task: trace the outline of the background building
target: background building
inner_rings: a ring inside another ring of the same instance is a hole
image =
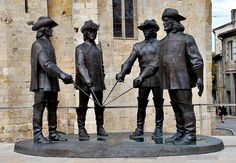
[[[54,29],[54,35],[52,39],[56,52],[58,64],[64,71],[74,76],[74,52],[75,46],[83,41],[83,37],[80,30],[85,21],[91,19],[100,24],[97,40],[100,42],[103,49],[103,54],[106,76],[106,83],[107,89],[104,96],[105,98],[115,83],[115,74],[120,71],[120,66],[128,57],[132,49],[133,44],[144,39],[143,34],[136,27],[146,19],[155,19],[161,27],[158,33],[158,39],[164,38],[165,34],[162,23],[161,16],[165,8],[170,7],[177,8],[180,14],[188,18],[182,22],[186,28],[185,32],[194,36],[204,60],[205,65],[204,69],[205,89],[201,99],[197,94],[197,88],[193,88],[193,101],[197,118],[197,132],[201,134],[211,134],[211,129],[215,127],[211,117],[213,115],[210,108],[205,104],[212,104],[211,87],[211,0],[180,0],[176,1],[170,0],[75,0],[0,0],[0,94],[0,141],[7,141],[23,139],[32,137],[32,115],[33,93],[29,92],[30,70],[30,49],[35,37],[36,33],[31,30],[32,25],[41,15],[47,15],[53,18],[60,25]],[[108,106],[119,106],[116,108],[107,108],[105,111],[105,128],[110,132],[133,131],[136,126],[136,107],[126,107],[129,106],[137,106],[137,90],[135,88]],[[67,133],[77,133],[77,126],[75,108],[78,104],[78,94],[72,85],[64,85],[60,82],[61,90],[59,94],[58,126],[60,131]],[[175,127],[174,115],[169,102],[170,102],[167,91],[165,91],[165,113],[164,130],[167,132],[175,132]],[[127,76],[124,83],[119,83],[110,97],[112,99],[131,87],[133,79],[138,75],[139,71],[137,62],[133,67],[131,75]],[[154,107],[149,107],[147,111],[145,131],[153,132],[154,128]],[[94,109],[89,109],[86,122],[88,132],[94,132],[96,128],[94,117]],[[153,105],[151,95],[149,105]],[[45,120],[44,126],[46,131],[47,125]]]
[[[215,62],[216,78],[214,93],[214,99],[216,103],[232,104],[236,104],[236,9],[232,9],[231,12],[231,22],[228,23],[214,29],[213,31],[215,35],[216,41],[215,52],[216,52],[214,57],[212,58]],[[229,113],[233,115],[236,115],[236,113],[235,106],[228,106],[227,108]]]

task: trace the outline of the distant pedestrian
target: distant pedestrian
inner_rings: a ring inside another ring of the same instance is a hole
[[[224,116],[228,115],[227,114],[227,111],[225,107],[224,106],[224,105],[218,107],[219,113],[220,118],[221,116],[221,123],[224,123]]]

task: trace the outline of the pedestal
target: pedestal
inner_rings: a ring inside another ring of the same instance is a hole
[[[224,147],[223,143],[220,139],[212,137],[206,136],[198,135],[196,145],[177,145],[165,144],[165,138],[171,137],[171,134],[165,135],[163,140],[157,140],[153,141],[151,137],[151,133],[145,133],[144,139],[130,140],[129,137],[129,133],[109,133],[109,137],[105,138],[99,137],[95,134],[90,134],[91,138],[87,141],[78,141],[78,135],[66,135],[69,141],[62,142],[58,142],[50,144],[34,144],[32,140],[28,140],[17,142],[16,141],[14,150],[15,152],[29,155],[49,157],[62,157],[85,158],[112,158],[135,157],[152,157],[169,156],[190,155],[201,154],[215,152],[222,150]]]

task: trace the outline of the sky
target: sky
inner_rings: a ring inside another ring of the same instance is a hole
[[[217,27],[227,23],[231,21],[231,9],[236,8],[236,0],[212,0],[212,27],[213,29]]]
[[[213,29],[220,26],[225,24],[231,22],[231,9],[236,9],[236,0],[212,0],[212,27]],[[214,51],[215,47],[214,49],[214,37],[212,37],[212,50]],[[213,33],[212,34],[213,36]]]

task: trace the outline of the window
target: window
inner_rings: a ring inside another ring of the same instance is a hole
[[[234,40],[232,44],[232,54],[231,59],[232,61],[236,61],[236,40]]]
[[[225,87],[226,91],[230,91],[231,89],[230,75],[231,74],[226,74],[225,85]]]
[[[136,14],[134,6],[135,6],[135,0],[113,0],[113,33],[114,37],[123,38],[134,38],[135,36],[135,32],[134,27]]]
[[[227,51],[228,51],[227,55],[229,56],[231,61],[236,61],[236,42],[232,40],[230,41],[228,41],[227,44]]]

